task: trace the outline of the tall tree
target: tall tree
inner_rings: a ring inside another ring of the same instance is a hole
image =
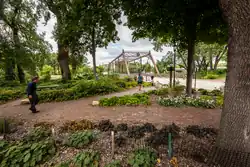
[[[175,0],[167,1],[161,0],[149,1],[127,0],[123,0],[123,6],[125,13],[128,17],[128,26],[134,30],[133,35],[134,39],[149,37],[153,40],[161,41],[161,43],[171,43],[171,44],[188,50],[187,67],[187,94],[191,96],[192,88],[192,78],[194,59],[194,47],[196,42],[200,40],[209,42],[218,40],[225,41],[225,32],[220,30],[225,28],[225,27],[220,16],[220,12],[217,0],[204,0],[206,1],[192,0],[188,1],[182,0]],[[221,27],[217,26],[221,24]]]
[[[25,82],[24,73],[24,68],[28,67],[30,62],[32,61],[30,55],[33,53],[39,53],[43,52],[43,53],[48,51],[48,44],[44,40],[44,34],[38,34],[36,31],[37,23],[40,17],[37,13],[39,13],[39,10],[36,5],[35,1],[19,0],[8,0],[1,2],[2,8],[0,15],[3,20],[3,29],[7,32],[10,44],[12,48],[12,55],[8,54],[5,54],[6,70],[6,80],[14,80],[14,70],[15,66],[17,67],[18,75],[20,82]]]
[[[94,0],[90,1],[86,0],[72,0],[70,9],[71,13],[68,16],[66,20],[67,24],[65,29],[68,30],[64,33],[69,34],[68,39],[69,42],[73,39],[78,41],[81,46],[85,48],[84,51],[88,52],[92,55],[93,61],[93,71],[97,80],[96,65],[96,47],[106,47],[111,41],[114,42],[119,39],[117,35],[118,33],[116,30],[116,23],[121,24],[120,18],[121,14],[120,5],[120,0],[111,0],[107,1],[101,0]]]
[[[67,22],[65,22],[66,18],[70,11],[69,10],[70,6],[72,5],[72,1],[58,0],[40,0],[40,5],[44,8],[48,8],[54,15],[56,19],[56,23],[53,34],[57,42],[58,51],[58,55],[57,59],[61,70],[62,78],[63,80],[67,80],[71,79],[71,75],[69,67],[69,42],[66,37],[61,35],[62,34],[66,34],[64,33],[65,29],[65,24],[67,24]],[[47,12],[46,23],[50,18],[50,14],[51,13]]]
[[[221,8],[223,12],[224,16],[228,23],[229,27],[228,55],[227,60],[227,74],[225,88],[224,104],[223,106],[220,124],[220,130],[216,145],[216,152],[214,155],[213,160],[220,163],[222,167],[226,166],[228,167],[235,166],[248,167],[250,163],[249,155],[250,153],[250,112],[250,95],[249,97],[250,91],[249,87],[250,79],[249,75],[250,71],[249,58],[250,60],[250,31],[249,33],[250,25],[250,4],[248,0],[220,0]],[[233,156],[238,155],[240,156]]]

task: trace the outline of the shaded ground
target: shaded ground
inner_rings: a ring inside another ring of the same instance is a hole
[[[107,108],[99,107],[94,107],[91,105],[93,100],[97,100],[101,97],[92,97],[73,101],[60,102],[54,103],[47,103],[41,104],[37,107],[41,112],[37,114],[33,114],[28,110],[29,106],[25,105],[19,105],[20,101],[14,101],[0,106],[0,116],[4,116],[9,117],[26,120],[29,120],[29,122],[40,122],[44,121],[49,122],[61,123],[67,120],[75,120],[86,119],[94,121],[97,121],[105,119],[109,119],[115,123],[119,123],[124,122],[133,124],[134,123],[141,123],[148,122],[161,125],[164,124],[168,124],[174,122],[177,124],[182,125],[198,124],[217,127],[219,124],[219,122],[221,111],[220,109],[212,109],[194,108],[190,107],[186,108],[168,108],[160,106],[154,102],[151,106],[125,107],[105,107]],[[137,89],[133,89],[126,92],[116,93],[108,96],[121,96],[127,94],[132,94],[138,92]],[[153,88],[147,88],[146,90],[155,89]]]

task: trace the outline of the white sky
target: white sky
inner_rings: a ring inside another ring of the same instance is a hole
[[[131,36],[132,31],[127,27],[122,25],[117,25],[118,34],[120,39],[121,40],[114,43],[110,43],[107,48],[108,49],[102,48],[97,48],[96,58],[97,64],[97,65],[106,64],[108,63],[116,57],[121,53],[123,48],[126,51],[150,51],[153,56],[155,60],[157,60],[161,59],[163,55],[164,55],[170,50],[172,50],[172,48],[166,47],[164,47],[162,52],[157,52],[153,50],[153,46],[149,40],[147,39],[142,39],[137,41],[133,43],[132,40],[132,34]],[[53,16],[45,27],[42,23],[43,22],[39,22],[38,27],[37,29],[39,33],[42,32],[46,32],[46,40],[51,44],[53,48],[53,52],[57,52],[57,46],[55,41],[53,38],[52,33],[54,25],[56,21],[54,17]],[[89,54],[87,56],[91,66],[92,64],[92,58]],[[122,17],[123,24],[124,23],[126,22],[126,17]],[[143,62],[147,61],[144,58]]]

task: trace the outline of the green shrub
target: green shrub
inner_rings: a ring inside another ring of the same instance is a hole
[[[70,134],[66,140],[65,144],[68,146],[77,148],[81,148],[89,144],[94,141],[95,136],[93,132],[91,131],[83,131],[81,132],[77,132]]]
[[[126,82],[126,88],[132,88],[137,86],[138,85],[136,81],[131,81],[133,82]]]
[[[152,86],[152,82],[143,82],[143,87],[151,87]]]
[[[0,153],[0,159],[1,161],[0,166],[3,167],[11,166],[16,167],[20,166],[27,167],[34,167],[42,163],[47,161],[49,159],[55,154],[56,150],[56,148],[54,144],[54,141],[50,140],[41,140],[41,141],[33,143],[26,143],[22,142],[14,144],[15,145],[10,145],[3,150],[1,148]]]
[[[162,88],[155,90],[151,90],[147,92],[145,93],[149,95],[153,95],[162,96],[170,94],[169,93],[169,88]]]
[[[222,96],[216,96],[214,97],[206,95],[203,95],[199,97],[204,100],[211,100],[215,101],[213,100],[217,101],[215,102],[217,107],[222,107],[224,101],[224,97]]]
[[[131,167],[154,167],[156,165],[157,161],[157,156],[155,152],[149,149],[139,149],[135,151],[129,156],[128,163]]]
[[[150,103],[150,97],[148,95],[144,94],[135,94],[133,95],[127,95],[119,97],[114,96],[116,97],[106,98],[102,98],[100,101],[100,106],[114,106],[131,105],[137,105],[142,104],[149,105]]]
[[[118,160],[114,160],[116,161],[112,161],[111,163],[105,165],[104,167],[121,167],[121,162]]]
[[[216,89],[212,90],[209,94],[209,95],[214,96],[222,96],[223,94],[223,92],[222,91],[218,89]]]
[[[19,89],[13,90],[15,89],[11,90],[13,89],[9,90],[3,90],[5,89],[1,90],[0,91],[0,104],[6,102],[10,100],[15,100],[23,96],[24,96],[25,92],[23,89],[23,91]]]
[[[216,69],[218,70],[215,70],[212,72],[218,75],[221,75],[226,74],[227,70],[228,69]]]
[[[204,76],[204,79],[215,79],[219,78],[219,75],[215,74],[206,74],[208,75]]]
[[[45,139],[51,136],[51,130],[49,129],[44,128],[46,127],[36,127],[34,128],[29,132],[27,136],[25,136],[25,140],[28,141],[40,141]]]
[[[212,99],[196,98],[194,98],[181,96],[179,97],[161,98],[158,101],[159,104],[165,106],[181,107],[184,106],[200,107],[207,108],[215,108],[216,106],[216,101]]]
[[[205,89],[201,89],[203,88],[197,90],[202,94],[200,95],[208,95],[209,93],[209,91]]]
[[[83,97],[87,97],[97,95],[101,95],[119,91],[121,88],[114,84],[111,83],[113,82],[107,79],[101,79],[97,81],[93,80],[84,80],[78,81],[76,85],[68,89],[47,90],[42,90],[39,94],[39,98],[41,102],[60,101],[73,100],[78,99]]]
[[[90,151],[88,152],[82,152],[77,154],[72,160],[66,162],[60,163],[62,164],[57,165],[57,167],[73,167],[71,166],[76,167],[99,167],[100,154],[97,152]]]
[[[51,78],[51,76],[53,69],[52,67],[48,65],[44,65],[42,68],[42,69],[40,73],[41,78],[45,81],[49,81]]]
[[[9,86],[11,88],[20,86],[20,85],[19,81],[9,81],[1,80],[0,83],[0,88],[4,87],[8,88]]]

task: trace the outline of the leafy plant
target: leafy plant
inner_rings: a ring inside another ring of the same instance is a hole
[[[103,98],[100,100],[100,106],[114,106],[131,105],[137,105],[142,104],[149,105],[150,103],[150,99],[148,95],[144,94],[135,94],[133,95],[127,95],[119,97]]]
[[[24,139],[27,141],[40,141],[45,139],[51,136],[51,130],[49,129],[44,128],[46,127],[36,127],[32,129]]]
[[[113,130],[114,126],[110,120],[103,120],[99,122],[98,128],[102,131],[106,131]]]
[[[25,91],[20,89],[11,89],[5,90],[7,89],[1,89],[0,92],[0,104],[6,102],[10,100],[15,100],[21,97],[25,94]]]
[[[210,100],[211,99],[198,98],[194,98],[181,96],[179,97],[175,97],[159,98],[158,102],[160,105],[167,106],[181,107],[184,106],[200,107],[207,108],[215,108],[216,106],[216,101],[212,99]]]
[[[154,167],[156,163],[157,159],[157,154],[152,150],[145,148],[147,149],[138,149],[136,150],[129,156],[128,163],[130,165],[133,167]]]
[[[65,144],[71,147],[80,148],[81,148],[89,144],[94,140],[95,136],[93,132],[91,131],[85,131],[81,132],[77,132],[70,134],[66,140],[66,143]]]
[[[51,74],[53,70],[53,68],[52,67],[48,65],[44,65],[42,68],[41,73],[40,71],[40,75],[44,81],[49,81],[51,78]]]
[[[87,130],[92,129],[94,128],[94,124],[91,121],[83,119],[84,120],[78,121],[71,121],[64,123],[64,125],[59,129],[64,132],[66,131],[66,132],[70,131],[74,131]]]
[[[53,140],[42,140],[38,142],[31,143],[27,143],[21,142],[11,145],[5,149],[0,151],[0,159],[1,161],[0,166],[2,167],[9,166],[13,166],[18,167],[16,166],[27,167],[35,167],[35,166],[47,161],[49,159],[55,154],[56,150]]]
[[[151,87],[152,86],[152,82],[143,82],[142,86],[143,84],[143,87]]]
[[[72,160],[66,162],[60,163],[62,164],[57,165],[57,167],[73,167],[71,166],[76,167],[98,167],[99,165],[100,154],[97,152],[91,151],[87,151],[89,152],[82,152],[77,154]]]
[[[105,167],[121,167],[121,162],[118,160],[114,160],[116,161],[113,161],[110,163],[104,166]]]
[[[219,78],[219,75],[213,74],[208,74],[202,78],[207,79],[215,79]]]

